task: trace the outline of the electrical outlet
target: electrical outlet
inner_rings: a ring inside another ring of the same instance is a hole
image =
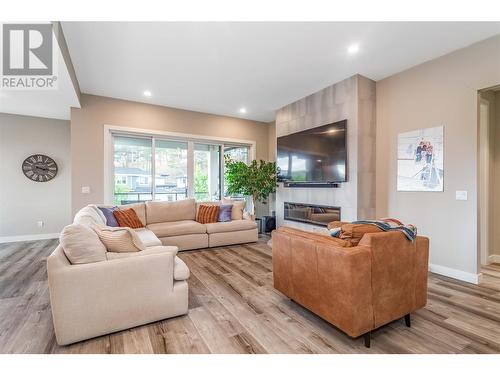
[[[37,221],[37,227],[39,228],[43,228],[44,226],[44,222],[42,221]]]

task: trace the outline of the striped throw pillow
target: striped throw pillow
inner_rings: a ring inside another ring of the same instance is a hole
[[[126,227],[111,227],[95,225],[93,227],[99,238],[106,248],[108,252],[116,252],[118,253],[143,251],[147,249],[133,229]]]
[[[215,223],[218,221],[219,211],[219,206],[217,205],[203,205],[203,204],[199,206],[199,208],[197,218],[196,220],[200,223],[204,224],[209,223]]]
[[[119,227],[127,227],[135,229],[144,228],[144,225],[138,217],[136,212],[131,208],[128,209],[116,210],[113,211],[113,215],[118,223]]]

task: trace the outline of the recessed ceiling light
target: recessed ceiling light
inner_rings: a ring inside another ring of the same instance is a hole
[[[152,92],[148,90],[145,90],[143,93],[144,96],[146,97],[150,97],[152,96]]]
[[[239,109],[239,112],[243,114],[247,113],[247,112],[246,108],[243,107]]]
[[[358,51],[359,53],[359,44],[350,44],[352,45],[348,46],[347,52],[352,55],[357,53]]]

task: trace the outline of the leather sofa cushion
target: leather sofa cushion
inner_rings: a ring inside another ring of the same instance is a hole
[[[155,234],[150,230],[145,228],[142,228],[135,231],[139,238],[143,243],[146,247],[159,246],[163,245],[162,244],[161,242]]]
[[[195,220],[196,208],[194,199],[186,199],[173,202],[151,201],[146,201],[146,219],[147,224],[152,224],[168,222],[174,222],[186,220]]]
[[[374,225],[368,224],[358,224],[346,223],[341,225],[341,232],[339,238],[351,242],[352,246],[357,246],[363,236],[367,233],[375,233],[382,232],[383,230]]]
[[[208,234],[215,233],[230,232],[248,230],[257,228],[256,222],[249,220],[234,220],[227,222],[222,222],[212,223],[206,224],[206,229]]]
[[[206,224],[201,224],[193,220],[180,220],[182,221],[171,222],[167,222],[151,224],[147,225],[147,228],[151,230],[158,238],[164,237],[184,235],[193,234],[206,234]]]
[[[175,256],[174,263],[174,280],[180,281],[188,279],[190,275],[190,271],[186,264],[179,258]]]
[[[351,242],[343,239],[333,237],[326,233],[325,234],[319,233],[310,232],[294,228],[288,227],[280,227],[277,231],[284,232],[305,238],[318,241],[322,243],[327,244],[333,245],[341,247],[351,247],[353,246]]]

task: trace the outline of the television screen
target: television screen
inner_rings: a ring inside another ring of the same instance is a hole
[[[280,137],[277,140],[277,166],[279,169],[278,176],[280,180],[289,182],[312,183],[328,183],[343,182],[347,181],[346,171],[347,167],[346,128],[346,119],[338,122]]]

